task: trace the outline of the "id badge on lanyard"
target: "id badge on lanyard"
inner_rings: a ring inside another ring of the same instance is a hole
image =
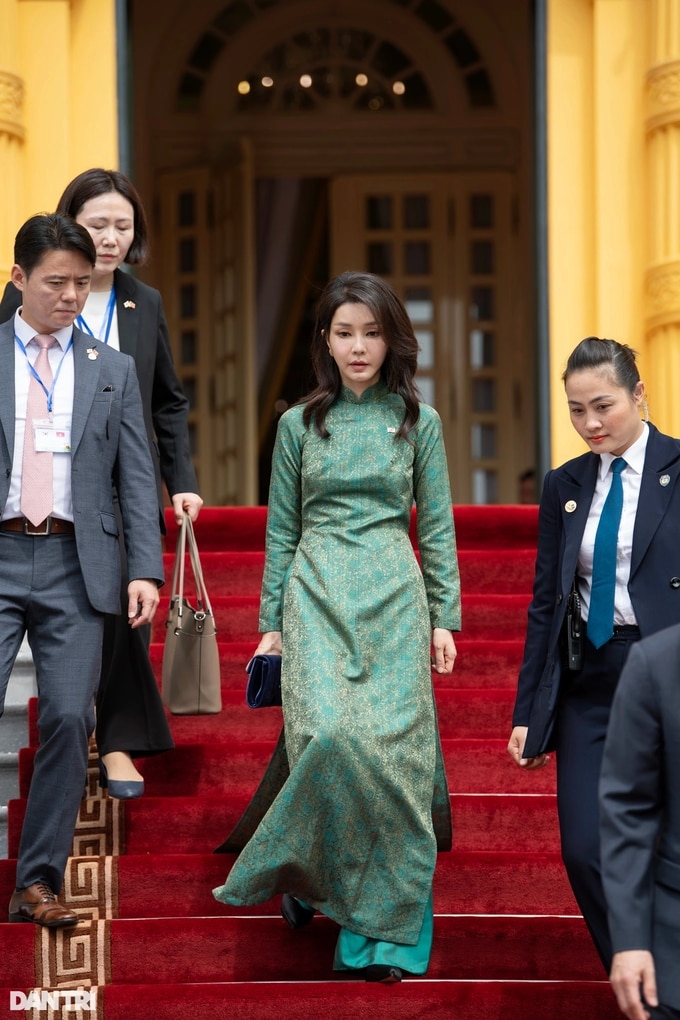
[[[71,453],[71,422],[70,415],[56,415],[56,421],[53,412],[53,403],[54,391],[63,363],[73,344],[73,339],[71,338],[60,360],[50,388],[48,389],[28,359],[25,346],[15,333],[15,341],[25,356],[29,371],[45,392],[48,414],[47,418],[33,420],[34,448],[36,452]]]
[[[71,453],[71,425],[64,425],[49,418],[46,419],[34,419],[33,423],[34,435],[34,450],[38,452]]]

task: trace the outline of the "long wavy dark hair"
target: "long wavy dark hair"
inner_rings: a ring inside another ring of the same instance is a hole
[[[312,422],[323,439],[329,436],[325,423],[328,411],[338,398],[342,387],[342,380],[335,361],[329,356],[327,343],[333,318],[338,308],[345,303],[364,304],[369,308],[379,326],[387,351],[380,373],[389,391],[402,397],[405,407],[404,418],[395,436],[405,438],[419,419],[419,402],[414,380],[417,364],[418,345],[410,319],[402,303],[390,285],[380,277],[366,272],[348,271],[337,276],[328,283],[319,299],[311,347],[312,366],[317,386],[299,402],[304,404],[303,421],[308,428]]]

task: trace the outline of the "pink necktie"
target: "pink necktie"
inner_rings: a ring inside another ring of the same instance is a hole
[[[45,419],[47,415],[47,397],[45,391],[31,372],[27,399],[21,491],[21,512],[35,526],[39,525],[51,514],[53,507],[53,456],[51,452],[35,450],[33,419]],[[52,383],[53,376],[49,360],[48,351],[57,341],[52,335],[37,335],[31,342],[39,345],[40,349],[33,367],[48,391]]]

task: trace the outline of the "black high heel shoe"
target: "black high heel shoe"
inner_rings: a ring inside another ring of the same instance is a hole
[[[364,977],[367,982],[377,982],[387,984],[391,984],[401,982],[403,975],[401,969],[397,967],[390,965],[373,964],[363,968],[363,973]]]
[[[134,799],[143,795],[144,791],[144,781],[122,780],[109,779],[106,767],[100,757],[98,761],[99,769],[99,781],[102,789],[108,789],[109,794],[112,798],[119,799]]]
[[[305,926],[311,922],[314,916],[315,911],[304,906],[294,897],[290,894],[283,894],[281,906],[281,914],[284,919],[292,929],[297,929]]]

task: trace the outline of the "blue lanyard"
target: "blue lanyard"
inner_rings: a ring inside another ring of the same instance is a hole
[[[108,345],[116,299],[115,286],[112,286],[109,298],[102,323],[104,327],[104,337],[96,337],[82,315],[79,315],[76,320],[77,326],[95,339],[99,339]]]
[[[54,391],[63,363],[73,344],[72,336],[67,346],[63,353],[56,371],[53,377],[52,385],[48,390],[27,355],[26,347],[18,336],[15,333],[15,340],[25,357],[29,370],[32,375],[40,385],[45,393],[47,400],[47,412],[52,415],[53,408],[53,399]]]

